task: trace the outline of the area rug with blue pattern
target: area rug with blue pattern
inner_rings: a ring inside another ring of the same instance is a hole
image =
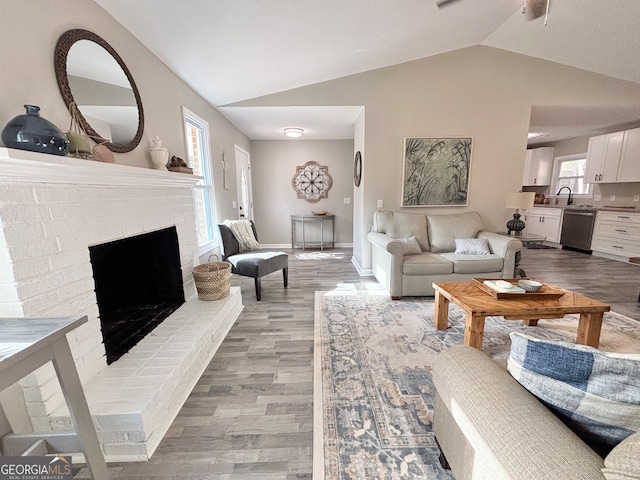
[[[432,430],[434,388],[431,377],[431,366],[441,351],[463,343],[465,317],[463,311],[451,303],[449,311],[449,328],[445,331],[437,331],[433,325],[434,299],[427,297],[392,301],[386,292],[374,288],[370,290],[339,289],[329,292],[315,292],[314,385],[314,476],[315,480],[360,479],[365,480],[452,479],[451,474],[440,467],[438,460],[439,453]],[[540,320],[537,327],[526,327],[521,322],[488,316],[485,323],[483,352],[496,359],[507,359],[510,347],[509,332],[520,331],[539,338],[575,342],[578,315],[569,315],[562,319]],[[600,350],[633,353],[640,353],[640,322],[612,312],[605,314],[600,342]]]

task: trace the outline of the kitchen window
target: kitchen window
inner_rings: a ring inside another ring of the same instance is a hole
[[[552,194],[559,191],[563,187],[570,187],[573,197],[590,197],[592,192],[591,184],[585,182],[586,162],[586,153],[580,154],[556,157],[555,161],[554,176],[552,190]],[[565,188],[563,195],[568,193]]]
[[[215,215],[214,200],[215,198],[213,184],[209,143],[209,123],[183,106],[183,114],[189,165],[193,170],[194,175],[203,177],[194,188],[194,199],[199,250],[201,255],[211,250],[215,247],[216,236],[214,235]]]

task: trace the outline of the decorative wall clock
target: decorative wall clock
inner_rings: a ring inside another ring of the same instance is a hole
[[[332,179],[328,172],[328,167],[320,165],[314,161],[310,161],[301,166],[297,166],[295,174],[292,179],[292,186],[297,194],[297,198],[302,198],[311,203],[316,203],[322,198],[327,198],[330,189],[332,185]]]

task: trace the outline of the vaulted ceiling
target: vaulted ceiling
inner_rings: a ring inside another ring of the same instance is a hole
[[[543,17],[528,22],[522,14],[522,0],[456,0],[439,9],[435,0],[187,0],[96,0],[102,7],[131,32],[181,78],[212,105],[220,107],[239,101],[430,56],[474,45],[485,45],[568,65],[617,78],[640,83],[640,2],[636,0],[549,0],[549,16],[545,27]],[[252,139],[273,138],[272,122],[318,122],[318,138],[350,138],[355,111],[345,108],[333,111],[310,108],[261,110],[260,114],[223,107],[222,112]],[[565,126],[563,136],[574,135],[594,128],[593,112],[585,112],[584,122],[572,112],[573,125]],[[640,113],[616,110],[597,112],[609,125],[625,123],[640,118]],[[538,121],[553,124],[566,123],[567,111],[537,110]]]

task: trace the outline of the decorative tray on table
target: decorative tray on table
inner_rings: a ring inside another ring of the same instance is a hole
[[[554,299],[565,295],[567,291],[539,281],[542,285],[540,289],[534,292],[524,290],[518,286],[518,281],[524,279],[499,279],[473,278],[473,283],[481,290],[497,299],[512,299],[516,300],[529,299]],[[506,282],[512,285],[510,288],[502,288],[494,282]],[[526,278],[529,281],[534,279]]]

